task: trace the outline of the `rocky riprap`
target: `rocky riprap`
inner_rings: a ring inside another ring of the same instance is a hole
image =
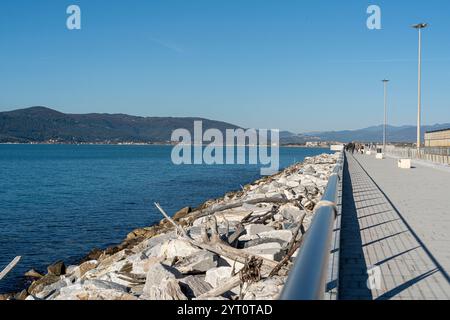
[[[186,300],[191,299],[229,299],[253,300],[276,299],[280,293],[304,235],[311,222],[315,205],[320,200],[337,160],[337,155],[324,154],[314,157],[306,158],[303,163],[294,165],[273,176],[266,177],[244,187],[241,191],[230,193],[219,199],[208,201],[195,210],[184,208],[170,218],[164,218],[158,225],[134,230],[121,245],[103,250],[93,250],[80,265],[65,266],[61,261],[50,266],[44,276],[31,269],[27,276],[35,279],[28,289],[6,298],[12,299],[87,300],[99,299],[116,300],[156,299]],[[165,215],[163,208],[158,208]]]

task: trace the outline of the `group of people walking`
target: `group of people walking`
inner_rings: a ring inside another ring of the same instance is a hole
[[[364,144],[352,142],[345,145],[345,149],[347,152],[351,152],[353,155],[356,150],[358,154],[364,154],[365,146]]]

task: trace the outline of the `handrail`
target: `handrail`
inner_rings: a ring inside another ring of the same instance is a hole
[[[330,249],[335,220],[337,215],[336,206],[338,194],[339,179],[339,174],[342,169],[343,163],[343,153],[330,177],[325,191],[320,202],[316,205],[314,217],[310,227],[307,232],[304,243],[301,247],[298,255],[286,282],[280,297],[281,300],[323,300],[324,297],[329,265]]]

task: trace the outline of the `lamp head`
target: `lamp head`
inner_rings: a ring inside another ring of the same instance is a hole
[[[426,23],[421,23],[411,26],[416,29],[422,29],[428,27],[428,24]]]

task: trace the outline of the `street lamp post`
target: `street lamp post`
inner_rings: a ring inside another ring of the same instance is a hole
[[[417,127],[417,147],[418,151],[420,151],[421,145],[421,55],[422,57],[421,48],[421,42],[422,38],[421,31],[429,25],[425,23],[420,23],[412,26],[412,27],[418,30],[419,37],[418,54],[418,106]]]
[[[390,81],[386,79],[382,80],[382,81],[384,85],[384,117],[383,136],[383,153],[387,152],[386,151],[386,137],[387,119],[387,83]]]

